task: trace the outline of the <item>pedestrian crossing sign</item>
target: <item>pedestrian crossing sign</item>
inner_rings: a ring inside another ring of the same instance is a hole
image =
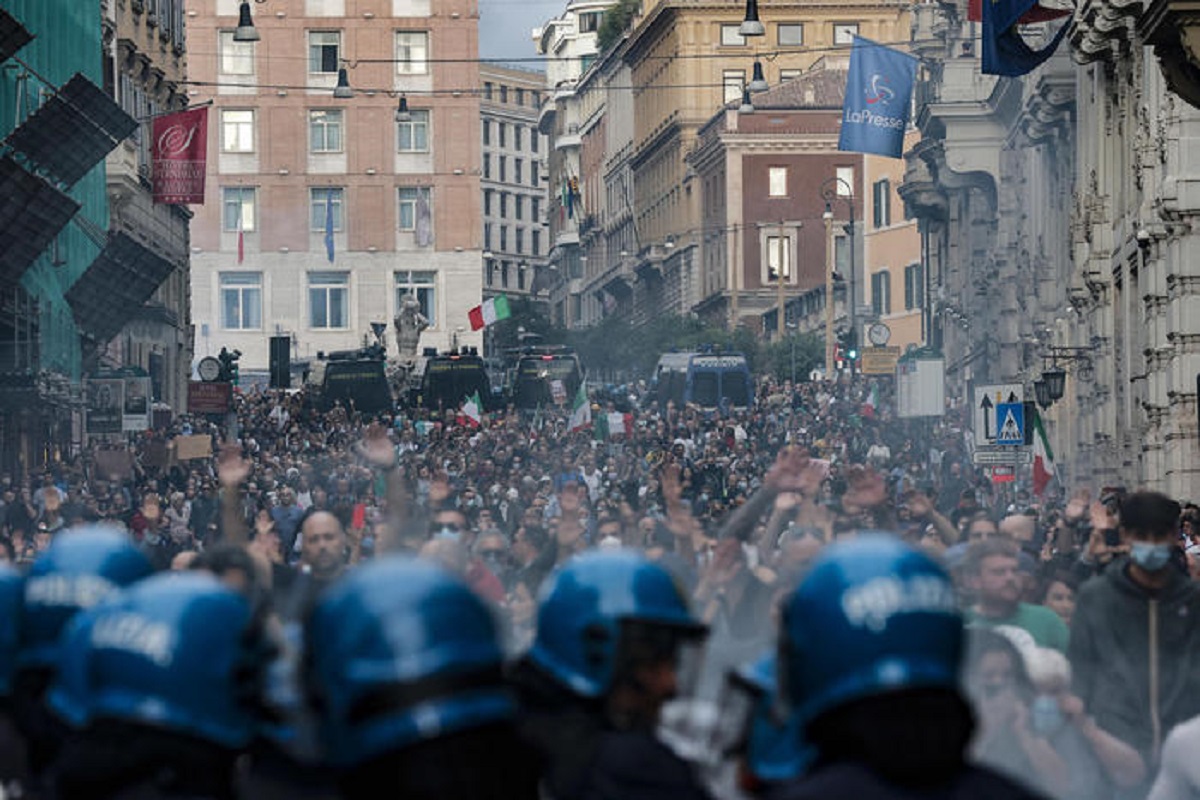
[[[997,428],[995,444],[1000,445],[1023,445],[1025,441],[1024,428],[1025,430],[1024,407],[1022,403],[1002,403],[996,405],[996,418]]]

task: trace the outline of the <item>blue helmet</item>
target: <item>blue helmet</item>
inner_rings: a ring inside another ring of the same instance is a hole
[[[46,697],[51,710],[78,728],[101,718],[136,723],[181,733],[236,750],[250,743],[258,725],[252,695],[257,686],[262,634],[247,600],[208,572],[195,572],[159,574],[112,596],[74,619],[63,637],[56,678]]]
[[[16,666],[19,646],[19,621],[23,596],[23,580],[16,570],[5,564],[0,564],[0,697],[5,697],[9,695]]]
[[[688,635],[701,635],[705,628],[691,613],[683,590],[667,570],[633,551],[588,552],[571,559],[547,579],[540,595],[536,637],[528,655],[531,661],[576,694],[590,698],[602,697],[611,687],[615,676],[622,622],[638,622],[678,629]]]
[[[78,612],[91,607],[112,593],[153,573],[152,564],[132,543],[126,535],[110,528],[92,527],[60,532],[33,564],[24,584],[24,603],[20,628],[21,643],[19,657],[19,668],[49,668],[56,662],[60,636],[70,619]]]
[[[803,743],[795,715],[789,714],[781,707],[776,675],[777,659],[771,654],[738,670],[738,679],[756,691],[745,738],[745,767],[754,781],[761,783],[778,783],[793,780],[802,775],[815,756],[815,751]]]
[[[957,688],[964,638],[963,625],[950,576],[930,557],[888,534],[869,534],[830,546],[818,557],[807,577],[785,602],[781,621],[780,676],[784,695],[803,726],[825,712],[858,699],[908,688],[927,687]]]
[[[391,555],[357,568],[326,593],[309,619],[306,632],[305,676],[309,693],[317,709],[330,763],[350,768],[384,754],[437,737],[512,719],[516,710],[502,677],[503,651],[497,622],[491,610],[458,578],[432,563]]]

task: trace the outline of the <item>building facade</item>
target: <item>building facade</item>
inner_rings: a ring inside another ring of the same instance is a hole
[[[887,42],[908,39],[907,9],[892,3],[860,2],[823,7],[787,2],[761,6],[767,34],[760,39],[742,37],[738,32],[745,5],[737,2],[702,4],[664,0],[644,4],[624,34],[598,53],[578,60],[591,62],[580,76],[555,73],[548,85],[551,93],[543,110],[542,129],[551,135],[551,265],[559,276],[550,299],[558,322],[574,327],[589,325],[612,313],[628,315],[635,324],[662,314],[685,314],[712,307],[714,249],[733,247],[726,235],[710,229],[691,159],[700,147],[699,131],[729,106],[737,106],[757,64],[771,86],[794,79],[821,59],[845,57],[855,34]],[[582,9],[573,3],[555,25],[569,27]],[[546,28],[541,41],[556,42]],[[539,52],[554,55],[554,48],[543,45]],[[603,145],[603,157],[587,152]],[[769,50],[771,57],[758,59],[759,50]],[[614,236],[617,221],[625,228]]]
[[[255,5],[259,42],[234,41],[239,4],[233,0],[202,0],[192,6],[190,39],[194,100],[213,100],[209,137],[215,154],[204,207],[198,209],[193,226],[193,309],[198,331],[197,356],[214,354],[222,347],[242,350],[241,374],[266,372],[270,335],[290,335],[293,361],[362,345],[372,323],[391,323],[405,294],[415,297],[430,325],[421,338],[421,347],[481,346],[480,335],[469,330],[468,313],[482,298],[481,158],[477,4],[469,0],[433,4],[427,0],[311,0],[289,9]],[[341,75],[345,75],[352,97],[333,96]]]
[[[725,109],[699,131],[697,148],[687,157],[699,193],[703,234],[700,238],[699,301],[692,308],[714,324],[745,326],[771,337],[781,335],[779,308],[785,308],[783,324],[824,332],[828,264],[831,250],[840,281],[835,289],[835,326],[848,326],[847,284],[861,274],[853,259],[851,217],[863,180],[864,156],[836,149],[846,72],[844,63],[831,67],[823,60],[803,75],[755,96],[753,112]],[[824,216],[827,201],[835,218],[827,239]]]
[[[545,222],[547,210],[548,182],[543,175],[542,164],[546,161],[548,143],[537,124],[545,88],[544,73],[484,63],[480,68],[481,95],[482,199],[484,264],[483,285],[484,296],[532,297],[535,289],[545,284],[546,255],[548,251],[548,233]]]
[[[184,0],[155,0],[146,4],[108,0],[101,4],[104,12],[104,75],[108,92],[130,116],[139,121],[138,133],[122,142],[106,159],[107,188],[111,231],[123,233],[152,248],[170,264],[170,270],[145,304],[132,310],[118,334],[103,344],[92,370],[130,369],[151,377],[152,401],[173,412],[186,412],[187,384],[193,359],[189,229],[191,212],[183,205],[153,203],[151,191],[150,137],[153,117],[183,109],[188,103],[186,80],[187,51]]]
[[[1043,371],[1056,365],[1067,372],[1065,396],[1043,413],[1065,486],[1148,486],[1188,500],[1200,494],[1197,466],[1196,378],[1200,371],[1200,280],[1195,252],[1200,242],[1192,224],[1200,208],[1193,151],[1200,115],[1184,60],[1187,24],[1171,22],[1176,4],[1118,4],[1103,0],[1082,3],[1059,52],[1032,73],[1015,79],[981,75],[965,3],[917,6],[912,39],[927,68],[918,90],[917,120],[923,138],[908,152],[902,195],[919,222],[930,299],[932,341],[946,353],[948,394],[964,402],[972,385],[991,382],[1022,382],[1029,396]]]
[[[920,237],[917,220],[906,212],[905,205],[897,190],[903,182],[905,170],[904,160],[868,155],[864,161],[864,176],[860,197],[863,259],[862,310],[863,324],[859,326],[857,342],[861,347],[869,344],[868,330],[872,321],[882,323],[889,331],[888,345],[903,350],[920,346],[925,342],[926,298],[925,271],[921,258]],[[906,143],[910,147],[919,139],[914,130],[907,138]]]

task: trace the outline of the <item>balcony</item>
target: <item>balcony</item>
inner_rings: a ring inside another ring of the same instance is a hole
[[[581,147],[582,141],[578,125],[569,125],[565,131],[557,135],[554,139],[554,145],[556,150],[560,150]]]

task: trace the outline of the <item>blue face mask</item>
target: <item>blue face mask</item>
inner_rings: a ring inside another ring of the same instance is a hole
[[[1148,572],[1158,572],[1167,566],[1171,557],[1171,546],[1167,544],[1157,544],[1146,542],[1134,542],[1131,546],[1130,555],[1132,562]]]
[[[1064,721],[1058,701],[1054,696],[1042,694],[1033,699],[1030,709],[1030,724],[1034,732],[1044,736],[1053,734],[1061,728]]]

